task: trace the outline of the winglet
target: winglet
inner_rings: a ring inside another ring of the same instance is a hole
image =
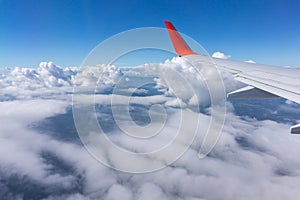
[[[164,22],[168,31],[170,37],[173,45],[177,54],[180,56],[190,55],[194,55],[197,54],[190,49],[190,48],[183,39],[172,24],[171,22],[165,20]]]

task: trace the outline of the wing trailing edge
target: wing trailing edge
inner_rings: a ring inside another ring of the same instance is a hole
[[[293,134],[300,134],[300,124],[296,124],[298,125],[295,125],[290,128],[290,132]]]
[[[273,98],[278,97],[278,96],[260,89],[259,89],[255,87],[250,86],[246,86],[246,87],[236,90],[227,94],[227,98]]]

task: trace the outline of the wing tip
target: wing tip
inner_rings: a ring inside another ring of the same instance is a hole
[[[174,48],[176,52],[179,56],[193,55],[197,54],[191,50],[189,46],[188,46],[184,40],[177,31],[176,29],[170,21],[166,20],[164,20],[165,25],[167,29],[172,42]]]
[[[164,20],[165,25],[167,29],[173,30],[177,30],[176,29],[172,23],[168,20]]]

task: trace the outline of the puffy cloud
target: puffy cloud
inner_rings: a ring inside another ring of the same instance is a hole
[[[218,72],[210,71],[209,67],[202,66],[192,65],[184,59],[180,57],[176,57],[170,60],[166,60],[164,63],[156,64],[147,64],[141,67],[141,70],[143,70],[143,74],[149,74],[157,76],[154,80],[156,83],[156,87],[158,91],[163,92],[165,96],[170,97],[176,97],[179,99],[171,99],[170,102],[167,102],[167,105],[175,107],[192,107],[198,104],[202,107],[210,106],[211,98],[211,94],[208,92],[214,92],[208,90],[208,86],[209,80],[222,81],[223,79],[224,85],[224,90],[227,92],[241,87],[241,83],[236,81],[231,74],[223,72]],[[219,88],[220,84],[210,84],[209,86],[211,90],[215,87]]]
[[[228,59],[232,56],[231,55],[227,55],[221,52],[217,51],[218,52],[214,52],[212,55],[212,57],[217,58],[224,59]]]
[[[121,69],[108,65],[102,65],[87,67],[73,67],[63,68],[54,64],[53,62],[41,62],[38,68],[22,68],[16,67],[13,69],[0,76],[0,84],[1,90],[0,95],[0,99],[4,100],[23,99],[30,99],[34,97],[45,96],[51,96],[57,94],[59,95],[72,92],[74,85],[93,85],[93,87],[97,86],[97,92],[105,91],[108,88],[112,88],[122,75]]]

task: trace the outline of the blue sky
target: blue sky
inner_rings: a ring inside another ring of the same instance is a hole
[[[141,27],[164,27],[163,21],[167,19],[173,22],[177,29],[195,39],[210,53],[220,51],[232,55],[231,59],[240,60],[247,60],[252,59],[260,63],[278,65],[300,66],[300,0],[254,0],[250,1],[232,0],[225,1],[219,0],[177,1],[157,0],[147,1],[133,0],[127,1],[105,0],[101,1],[87,0],[0,0],[0,66],[22,66],[35,67],[42,61],[51,61],[62,66],[77,66],[97,44],[115,34],[129,29]]]

